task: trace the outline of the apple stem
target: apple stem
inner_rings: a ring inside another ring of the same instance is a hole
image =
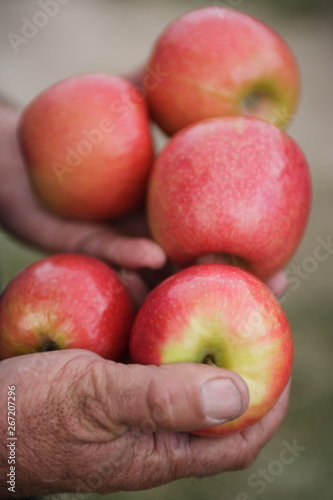
[[[242,106],[244,109],[244,111],[251,111],[257,108],[263,96],[262,92],[256,91],[254,90],[247,94],[243,97]]]
[[[42,350],[40,351],[45,352],[53,351],[58,350],[59,350],[58,346],[57,345],[54,341],[47,339],[43,341]]]
[[[204,358],[203,363],[211,366],[217,367],[217,366],[214,361],[211,355],[208,355]]]

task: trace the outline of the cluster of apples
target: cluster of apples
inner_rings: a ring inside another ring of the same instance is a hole
[[[159,38],[148,62],[139,89],[123,78],[105,74],[87,74],[69,78],[48,88],[26,107],[22,115],[19,136],[31,183],[40,201],[62,216],[87,220],[109,220],[134,210],[147,200],[147,215],[152,235],[175,265],[184,268],[163,282],[150,293],[134,319],[133,307],[125,289],[115,273],[107,264],[88,256],[69,254],[53,255],[31,265],[14,278],[6,288],[0,303],[0,354],[2,358],[44,350],[67,348],[89,349],[108,359],[122,361],[129,350],[131,362],[159,364],[186,361],[212,364],[233,370],[241,375],[249,387],[250,403],[246,413],[230,422],[194,433],[218,436],[242,430],[257,421],[274,406],[290,377],[293,355],[293,343],[288,322],[279,302],[263,282],[283,268],[294,253],[302,237],[308,219],[311,197],[311,182],[307,162],[300,148],[282,129],[296,109],[299,92],[299,74],[294,56],[281,37],[259,20],[231,9],[210,7],[189,12],[170,24]],[[148,109],[153,119],[171,138],[155,160],[150,134]],[[213,264],[194,265],[207,254],[224,258],[231,265]]]

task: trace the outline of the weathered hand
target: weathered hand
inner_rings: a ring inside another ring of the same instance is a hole
[[[185,363],[166,365],[160,367],[116,364],[87,351],[70,350],[27,355],[0,362],[0,377],[2,381],[1,405],[5,406],[7,386],[16,386],[17,461],[16,466],[16,495],[49,494],[60,492],[98,492],[103,494],[120,490],[137,490],[149,488],[185,477],[210,475],[230,470],[241,469],[252,464],[260,450],[275,433],[287,412],[289,393],[288,387],[277,404],[258,424],[240,433],[217,439],[200,438],[185,432],[216,424],[222,420],[232,418],[244,412],[248,404],[248,392],[244,381],[233,372],[205,365]],[[2,485],[2,498],[16,498]],[[1,463],[7,465],[5,457],[7,450],[3,439]],[[0,476],[6,477],[5,469]],[[4,436],[7,430],[1,429]]]

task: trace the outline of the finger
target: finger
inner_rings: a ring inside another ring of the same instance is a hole
[[[138,310],[141,306],[144,300],[149,292],[149,289],[147,285],[137,272],[123,268],[118,271],[118,275],[123,284],[127,290],[132,300],[135,310]]]
[[[24,210],[14,206],[14,210],[7,210],[4,225],[24,240],[39,246],[45,250],[79,252],[86,253],[96,257],[104,259],[115,265],[128,267],[133,269],[145,267],[157,269],[163,266],[166,261],[166,256],[163,250],[155,243],[147,238],[133,238],[119,235],[104,225],[71,221],[59,217],[43,209],[28,190],[29,186],[24,186],[22,190],[26,195],[20,199],[27,202],[20,205],[25,207]]]
[[[78,246],[78,250],[104,259],[118,266],[122,266],[134,269],[146,267],[153,269],[157,269],[163,266],[166,261],[166,255],[162,249],[154,242],[147,238],[134,238],[118,234],[110,229],[106,228],[89,234]]]
[[[252,464],[261,449],[277,430],[287,412],[289,397],[289,386],[276,405],[261,421],[244,432],[238,433],[221,438],[203,438],[183,433],[159,432],[154,434],[154,439],[141,440],[138,461],[132,463],[136,471],[142,467],[140,477],[141,485],[157,486],[170,481],[187,477],[212,475],[227,471],[242,469]],[[131,489],[138,488],[137,481],[137,474],[126,475],[126,488]],[[125,435],[132,438],[128,441],[137,439],[137,435],[134,431]],[[188,370],[189,365],[183,364],[179,370]],[[157,411],[156,416],[162,417],[163,413]],[[142,430],[151,430],[147,424]],[[208,367],[201,366],[202,371]],[[153,436],[148,432],[147,437]],[[197,364],[193,369],[198,369]],[[193,411],[191,405],[189,411]]]
[[[124,433],[129,428],[136,428],[145,431],[187,431],[210,426],[235,418],[244,412],[248,406],[249,396],[247,387],[243,379],[233,372],[222,369],[200,364],[184,363],[177,363],[158,367],[152,366],[105,364],[104,375],[108,397],[108,406],[113,424],[118,425],[120,433]]]
[[[290,382],[289,382],[276,405],[256,424],[242,432],[233,434],[220,439],[199,438],[195,436],[191,436],[191,452],[187,459],[187,476],[198,475],[217,474],[224,470],[236,470],[243,469],[252,465],[261,450],[275,434],[286,416],[289,404],[290,388]]]
[[[288,282],[286,272],[282,271],[276,274],[267,280],[266,279],[266,284],[272,291],[277,297],[280,297],[286,290],[288,286]]]
[[[226,255],[222,254],[213,253],[211,254],[206,254],[199,257],[195,259],[193,265],[210,264],[232,264],[231,256]]]
[[[260,449],[274,436],[287,414],[289,406],[290,393],[291,387],[291,381],[290,379],[287,385],[276,404],[257,424],[244,431],[243,436],[247,443],[250,449],[254,449],[258,447]]]

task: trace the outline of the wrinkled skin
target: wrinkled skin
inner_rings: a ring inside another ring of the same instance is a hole
[[[87,351],[69,350],[28,355],[7,360],[0,363],[0,377],[5,387],[15,384],[17,397],[17,437],[20,444],[20,459],[17,466],[17,494],[43,494],[61,492],[93,492],[106,493],[121,490],[137,490],[149,488],[185,477],[210,475],[230,470],[242,469],[251,465],[261,449],[274,434],[285,416],[288,407],[289,385],[273,409],[257,424],[243,432],[219,439],[200,438],[180,431],[189,430],[210,423],[203,410],[200,397],[202,383],[209,379],[228,375],[238,388],[242,398],[242,413],[245,409],[248,401],[247,389],[241,378],[222,369],[201,365],[182,363],[160,367],[116,364]]]
[[[249,466],[262,448],[274,434],[285,417],[288,408],[289,392],[288,388],[275,407],[261,422],[244,432],[221,439],[203,439],[179,432],[211,425],[200,405],[201,386],[208,378],[227,377],[232,379],[240,392],[243,412],[248,405],[248,393],[244,382],[236,374],[203,365],[172,365],[161,367],[128,366],[105,361],[88,351],[71,351],[67,350],[19,357],[0,362],[1,408],[7,408],[7,386],[16,385],[17,407],[17,432],[20,448],[17,470],[16,493],[8,492],[5,482],[0,483],[0,496],[5,499],[28,495],[64,492],[107,492],[148,488],[184,477],[208,475]],[[150,239],[144,215],[139,213],[114,222],[113,226],[75,222],[59,218],[44,210],[35,199],[28,183],[15,134],[18,112],[0,102],[0,210],[1,222],[6,229],[25,241],[50,251],[76,251],[94,255],[116,266],[137,307],[141,304],[148,290],[173,271],[163,251]],[[0,449],[0,478],[7,477],[7,450],[3,439]],[[0,434],[5,435],[7,431],[6,420],[1,419]],[[284,287],[285,279],[282,275],[275,277],[280,288]],[[217,396],[222,400],[228,396],[222,393]]]

